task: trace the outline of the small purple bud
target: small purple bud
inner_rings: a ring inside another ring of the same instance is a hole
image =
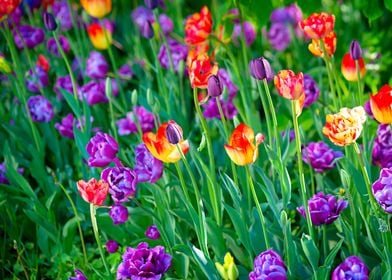
[[[55,31],[57,28],[57,24],[54,17],[52,13],[46,12],[44,12],[43,16],[45,28],[49,31]]]
[[[250,61],[249,66],[249,70],[252,77],[258,80],[261,80],[266,79],[268,82],[272,80],[274,76],[273,72],[269,63],[264,57],[259,57],[261,58],[254,59]]]
[[[114,253],[118,250],[118,246],[119,247],[117,242],[113,240],[108,240],[106,243],[106,248],[108,253],[110,254]]]
[[[159,4],[159,1],[157,0],[144,0],[145,6],[150,9],[152,10],[153,9],[157,8]]]
[[[172,120],[170,120],[166,128],[166,137],[171,144],[177,144],[182,140],[183,136],[182,128],[174,121]]]
[[[151,39],[154,35],[154,31],[152,27],[152,25],[150,21],[145,21],[140,31],[142,36],[147,39]]]
[[[159,232],[157,227],[155,226],[157,225],[152,225],[148,227],[145,233],[145,236],[150,239],[152,240],[156,240],[160,238],[160,232]]]
[[[350,56],[355,60],[360,60],[358,59],[362,58],[362,50],[360,45],[358,41],[357,40],[353,40],[351,43],[350,48]]]
[[[221,82],[219,77],[216,75],[211,75],[208,79],[208,88],[207,86],[208,95],[212,97],[217,97],[221,95],[223,91],[223,86]]]
[[[115,204],[111,209],[109,212],[109,216],[110,216],[114,224],[116,225],[125,223],[127,220],[129,215],[128,213],[128,209],[124,206],[120,204]]]

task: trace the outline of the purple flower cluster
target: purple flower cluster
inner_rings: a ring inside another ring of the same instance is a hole
[[[303,149],[303,153],[302,158],[304,162],[311,165],[313,169],[317,172],[324,172],[325,170],[332,169],[335,165],[336,160],[344,156],[341,151],[336,151],[332,149],[324,142],[320,141],[321,142],[311,142]]]
[[[155,126],[154,119],[154,115],[142,106],[135,106],[133,112],[128,112],[126,118],[121,119],[116,122],[117,128],[118,126],[118,131],[119,135],[127,135],[137,133],[138,129],[136,123],[135,116],[137,117],[140,127],[143,133],[148,132],[153,130]]]
[[[141,144],[135,147],[135,161],[136,161],[134,169],[137,175],[137,182],[148,182],[153,183],[160,179],[163,173],[163,163],[154,157],[148,150],[144,144]]]
[[[26,44],[27,48],[31,49],[42,43],[44,41],[45,35],[43,29],[27,25],[22,25],[18,27],[18,30],[13,29],[13,35],[16,46],[20,49],[24,49],[24,43]]]
[[[308,107],[319,99],[320,90],[317,84],[313,78],[309,75],[308,74],[304,74],[304,87],[305,95],[304,108]]]
[[[94,79],[102,79],[106,77],[109,70],[109,66],[105,58],[101,53],[96,51],[92,51],[89,56],[86,62],[86,75],[91,78]]]
[[[28,99],[27,103],[29,110],[30,115],[33,121],[36,122],[50,122],[52,119],[54,115],[53,107],[49,100],[45,98],[46,97],[39,95],[35,95],[37,96],[32,96]]]
[[[249,280],[255,280],[263,279],[286,280],[287,278],[287,270],[285,265],[280,255],[276,252],[271,249],[266,251],[265,251],[260,254],[255,258],[254,263],[254,269],[249,274]]]
[[[7,177],[6,176],[6,169],[5,162],[1,162],[3,163],[0,163],[0,184],[3,184],[8,185],[9,183],[9,181]],[[17,171],[18,172],[21,174],[25,171],[24,170],[23,168],[18,168]]]
[[[50,53],[57,57],[60,57],[60,52],[54,38],[50,38],[47,42],[47,48]],[[64,52],[64,53],[68,53],[70,50],[70,44],[68,40],[65,36],[61,35],[60,35],[58,39],[59,42]]]
[[[185,62],[188,54],[188,50],[187,46],[184,45],[173,39],[168,38],[168,44],[173,63],[174,69],[177,73],[181,61]],[[164,69],[168,69],[170,68],[170,64],[169,55],[166,48],[164,44],[162,44],[159,51],[158,56],[159,61],[161,65]]]
[[[131,169],[126,167],[122,167],[118,166],[119,167],[107,168],[101,172],[101,179],[109,183],[109,192],[116,203],[125,202],[129,199],[127,198],[135,196],[136,192],[137,176],[135,172]]]
[[[91,167],[105,167],[112,162],[115,158],[117,154],[118,150],[118,144],[113,137],[105,133],[99,132],[91,138],[86,147],[87,152],[90,157],[88,160],[88,165]]]
[[[105,86],[105,80],[101,80],[97,81],[93,80],[86,84],[81,87],[79,93],[79,97],[81,100],[85,99],[86,101],[90,106],[101,103],[107,103],[108,99],[106,95]],[[118,86],[115,79],[111,79],[112,89],[112,94],[117,97],[119,91]]]
[[[60,30],[63,31],[67,31],[71,29],[73,24],[72,23],[72,19],[68,4],[66,0],[61,0],[63,1],[55,1],[52,6],[53,15],[54,15],[60,26]]]
[[[390,125],[386,124],[380,124],[377,131],[377,136],[374,141],[372,153],[372,163],[381,167],[382,168],[392,168],[392,131]]]
[[[122,257],[122,261],[118,268],[117,273],[117,279],[148,279],[157,280],[161,279],[162,275],[167,272],[171,265],[172,256],[166,253],[164,246],[157,246],[153,248],[149,248],[147,243],[142,242],[135,248],[127,247],[126,251]]]
[[[342,211],[348,206],[348,202],[341,199],[336,200],[335,196],[329,194],[325,195],[323,192],[319,192],[312,197],[308,201],[308,205],[311,218],[312,224],[316,226],[318,225],[329,224],[335,221],[339,216],[341,211]],[[306,212],[304,206],[302,206],[297,208],[297,211],[306,219]]]
[[[372,186],[372,191],[374,196],[376,200],[384,210],[386,212],[390,214],[392,214],[392,167],[388,168],[383,168],[380,173],[379,179],[374,182]]]
[[[160,232],[159,232],[157,227],[155,226],[157,225],[152,225],[148,227],[145,233],[145,236],[150,239],[152,240],[156,240],[160,238]]]
[[[332,275],[331,280],[344,280],[348,279],[363,280],[368,280],[368,269],[365,264],[361,261],[361,259],[356,256],[351,256],[347,258],[346,258],[340,265],[335,268]]]
[[[49,78],[47,72],[40,66],[35,66],[34,70],[31,69],[27,72],[25,80],[26,86],[28,90],[34,93],[38,93],[43,88],[49,85]]]

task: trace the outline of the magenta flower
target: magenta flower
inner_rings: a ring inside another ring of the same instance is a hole
[[[272,24],[268,32],[264,30],[263,31],[264,35],[266,36],[271,45],[275,50],[282,51],[286,49],[290,43],[291,41],[291,36],[290,31],[287,25],[283,23],[278,22]]]
[[[343,157],[343,153],[340,151],[336,151],[330,148],[326,143],[320,141],[318,142],[311,142],[303,149],[303,153],[302,158],[304,162],[311,165],[313,169],[317,172],[323,172],[329,169],[334,168],[336,160]]]
[[[339,266],[335,268],[332,275],[331,280],[345,280],[349,279],[362,280],[367,280],[369,279],[368,274],[368,269],[366,266],[359,257],[355,256],[351,256],[347,258],[339,265]]]
[[[122,202],[126,202],[128,199],[128,197],[134,197],[136,193],[137,175],[132,169],[124,167],[115,167],[111,168],[107,168],[101,172],[101,179],[109,183],[109,192],[111,195],[113,200],[117,203]]]
[[[204,110],[203,112],[203,116],[208,119],[216,118],[217,119],[221,119],[220,114],[216,99],[215,98],[211,98],[207,103],[203,105]],[[224,100],[222,96],[219,97],[220,99],[223,113],[226,119],[233,119],[237,114],[237,110],[231,100]]]
[[[83,273],[83,272],[78,269],[76,269],[75,272],[75,276],[73,277],[69,277],[68,280],[88,280],[86,276]]]
[[[59,132],[62,136],[72,139],[74,138],[74,134],[73,129],[74,118],[72,114],[70,112],[68,115],[61,120],[61,123],[57,123],[56,122],[55,127]]]
[[[389,124],[380,124],[377,131],[377,135],[374,141],[372,153],[372,163],[381,167],[382,168],[392,168],[392,131]]]
[[[144,144],[139,144],[135,149],[135,165],[134,170],[137,175],[137,182],[147,182],[154,183],[161,178],[163,171],[163,163],[154,157],[148,150]]]
[[[139,132],[138,131],[135,116],[137,117],[140,126],[143,133],[148,132],[153,130],[155,126],[154,119],[154,115],[142,106],[135,106],[133,112],[128,112],[126,118],[121,119],[116,122],[117,128],[118,126],[118,131],[119,135],[127,135]]]
[[[50,38],[47,42],[47,48],[50,53],[57,57],[60,57],[60,52],[54,38]],[[65,36],[61,35],[60,35],[58,39],[61,46],[64,52],[64,53],[68,53],[70,50],[70,44],[68,40]]]
[[[325,195],[323,192],[319,192],[312,197],[308,201],[308,205],[311,218],[312,224],[316,226],[318,225],[329,224],[335,221],[339,216],[341,211],[342,211],[348,206],[348,202],[341,199],[336,200],[335,196],[329,194]],[[306,214],[305,209],[302,205],[301,207],[297,207],[297,211],[306,219]]]
[[[134,23],[137,27],[140,32],[142,31],[146,22],[150,22],[150,23],[154,22],[154,16],[152,10],[149,9],[143,6],[138,6],[133,10],[131,14],[131,18]]]
[[[86,62],[86,75],[91,78],[94,79],[102,79],[106,77],[109,69],[109,66],[104,56],[100,53],[96,51],[92,51],[89,56]]]
[[[155,226],[157,225],[152,225],[148,227],[145,233],[145,236],[150,239],[152,240],[156,240],[160,238],[160,232],[159,232],[157,227]]]
[[[121,224],[125,223],[128,219],[129,216],[128,209],[124,206],[120,204],[114,204],[109,212],[109,215],[115,225]]]
[[[113,161],[117,154],[118,150],[118,145],[114,138],[108,134],[100,132],[97,132],[95,136],[91,138],[86,147],[87,153],[91,156],[88,160],[88,165],[91,167],[105,167]]]
[[[42,43],[44,40],[45,35],[43,29],[27,25],[22,25],[18,27],[19,31],[13,30],[13,34],[15,43],[16,45],[19,49],[23,49],[24,48],[23,40],[25,43],[27,47],[27,48],[31,49]]]
[[[372,191],[374,196],[376,200],[384,210],[386,212],[390,214],[392,214],[392,167],[388,168],[383,168],[380,173],[379,179],[373,183],[372,187]]]
[[[84,98],[89,105],[92,106],[96,104],[103,103],[107,103],[108,101],[105,90],[105,80],[101,80],[99,81],[91,81],[81,87],[79,93],[79,97],[81,101]],[[112,94],[115,96],[119,95],[118,94],[118,86],[115,80],[111,78],[112,88]]]
[[[113,240],[108,240],[106,243],[106,248],[108,253],[111,254],[117,252],[118,248],[119,247],[117,242]]]
[[[28,90],[34,93],[38,93],[49,84],[49,78],[47,72],[40,66],[36,66],[34,72],[31,68],[27,73],[25,79],[26,86]]]
[[[45,98],[46,97],[39,95],[35,95],[37,96],[32,96],[28,99],[27,103],[32,121],[37,122],[50,122],[52,119],[54,115],[53,107],[49,100]]]
[[[270,280],[287,280],[287,270],[285,265],[282,259],[278,253],[271,249],[263,252],[255,258],[254,263],[254,269],[249,274],[249,280],[257,280],[261,279]]]

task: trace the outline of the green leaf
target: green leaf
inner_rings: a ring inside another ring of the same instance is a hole
[[[42,227],[46,232],[49,237],[55,242],[57,242],[57,238],[55,234],[57,233],[57,229],[56,228],[45,216],[39,215],[37,211],[28,210],[24,210],[25,214],[34,222]]]
[[[331,269],[335,258],[343,243],[344,239],[341,239],[334,247],[328,255],[325,260],[323,266],[318,269],[317,274],[319,279],[327,279],[330,274]]]
[[[181,278],[179,279],[188,279],[189,269],[190,260],[188,256],[184,254],[179,252],[175,252],[175,253],[173,256],[173,262],[172,266],[175,271],[177,276]]]
[[[193,245],[189,244],[188,246],[190,247],[194,258],[203,272],[209,280],[219,280],[219,278],[213,262],[209,259],[207,259],[203,252],[197,248]]]
[[[69,105],[75,116],[79,119],[82,117],[81,111],[79,107],[79,104],[77,100],[75,100],[74,95],[69,93],[69,92],[61,88],[60,87],[60,92],[61,92],[68,105]]]
[[[392,0],[384,0],[384,4],[386,8],[390,11],[392,11]]]
[[[302,248],[307,258],[313,269],[313,271],[317,271],[318,264],[320,256],[319,250],[317,248],[314,242],[311,238],[310,236],[303,234],[301,238],[301,242]]]

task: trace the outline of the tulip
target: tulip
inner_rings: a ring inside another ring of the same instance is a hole
[[[334,28],[335,18],[335,16],[324,12],[320,13],[321,14],[315,13],[311,14],[309,17],[299,22],[299,26],[303,31],[306,36],[312,39],[322,39],[332,32]]]
[[[205,53],[201,53],[203,54],[200,54],[191,62],[188,70],[191,84],[192,88],[207,88],[208,86],[208,78],[212,75],[216,75],[218,71],[218,66],[215,64],[211,62],[210,57]]]
[[[302,154],[303,161],[311,165],[313,169],[317,172],[323,172],[334,167],[337,159],[343,157],[343,153],[341,151],[337,151],[330,149],[328,145],[321,141],[319,142],[310,142],[303,150],[303,156]]]
[[[263,252],[255,258],[254,263],[254,269],[249,274],[249,280],[267,279],[286,280],[287,278],[287,269],[282,258],[278,253],[271,249]]]
[[[18,7],[21,2],[21,0],[0,0],[0,21],[4,16],[9,15]]]
[[[112,6],[112,1],[110,0],[80,0],[80,2],[85,11],[91,16],[97,18],[101,18],[111,12]]]
[[[168,142],[175,145],[179,143],[183,138],[183,133],[182,129],[175,121],[171,120],[170,120],[166,128],[166,137],[168,140]]]
[[[324,42],[324,45],[328,56],[332,56],[335,53],[336,49],[336,43],[337,41],[335,32],[330,32],[325,38],[319,40],[315,39],[312,39],[312,43],[309,44],[308,48],[309,50],[313,55],[323,57],[324,55],[321,45],[321,40]]]
[[[122,202],[126,202],[128,199],[128,197],[134,197],[136,193],[137,175],[132,169],[118,166],[119,167],[107,168],[101,172],[101,179],[109,183],[109,192],[111,195],[113,200],[117,203]]]
[[[159,160],[154,157],[148,150],[144,144],[141,144],[135,147],[135,163],[134,170],[137,175],[137,182],[148,182],[153,183],[160,179],[163,173],[163,163]]]
[[[87,27],[87,31],[90,39],[94,47],[100,50],[104,50],[108,48],[111,45],[112,41],[112,32],[109,28],[102,26],[101,25],[97,23],[93,23]]]
[[[157,225],[152,225],[148,227],[145,233],[145,236],[150,239],[152,240],[156,240],[160,238],[160,232],[159,232],[157,227],[155,226]]]
[[[220,96],[223,92],[223,86],[219,78],[219,76],[215,75],[211,75],[208,79],[208,85],[207,87],[208,95],[212,97],[216,97]]]
[[[370,96],[370,104],[373,115],[375,119],[379,122],[383,124],[392,124],[392,87],[388,85],[383,85],[377,94],[373,95]]]
[[[254,132],[252,129],[244,124],[239,124],[235,129],[231,136],[230,135],[229,144],[225,144],[224,147],[228,155],[232,161],[236,164],[241,166],[251,164],[255,162],[258,156],[258,145],[264,141],[264,136],[260,133],[258,133],[255,138]]]
[[[335,268],[332,275],[331,280],[342,280],[351,279],[364,280],[368,280],[369,278],[368,268],[366,266],[359,257],[355,256],[350,256],[344,260],[339,266]]]
[[[32,96],[28,99],[27,104],[32,121],[37,122],[42,122],[46,123],[51,121],[54,115],[53,107],[50,101],[43,96],[39,95],[35,95],[37,96]]]
[[[16,45],[19,49],[23,49],[25,44],[27,48],[32,49],[43,42],[45,38],[44,30],[42,29],[27,25],[22,25],[16,28],[20,29],[18,31],[15,29],[11,32],[13,32],[14,40]]]
[[[372,153],[372,163],[381,167],[382,168],[392,168],[392,130],[389,124],[380,124],[377,131],[377,135],[374,141]]]
[[[159,160],[163,162],[169,163],[173,163],[178,161],[181,159],[181,155],[177,149],[176,145],[169,142],[166,135],[166,129],[169,124],[164,122],[158,129],[157,133],[155,134],[151,132],[144,133],[142,138],[144,143],[153,156]],[[184,155],[189,151],[189,145],[188,140],[184,140],[181,138],[178,143]]]
[[[60,51],[55,40],[55,38],[49,38],[47,42],[47,48],[49,52],[50,53],[57,57],[60,57]],[[65,36],[61,35],[58,38],[59,43],[64,52],[64,53],[68,53],[70,50],[70,44],[68,40]]]
[[[88,280],[86,276],[83,273],[83,272],[78,269],[75,269],[74,272],[75,272],[75,276],[67,278],[69,279],[67,280]]]
[[[273,49],[280,51],[282,51],[286,49],[290,43],[291,41],[291,36],[289,27],[284,23],[278,22],[274,22],[271,26],[268,32],[264,29],[263,28],[263,33],[271,45]]]
[[[98,205],[96,206],[101,206],[105,200],[109,189],[109,184],[103,180],[98,181],[94,178],[93,178],[86,182],[80,179],[77,183],[77,187],[80,194],[85,201],[91,204]]]
[[[239,274],[238,269],[234,263],[234,259],[230,253],[229,252],[225,254],[224,261],[223,265],[217,262],[216,261],[215,265],[219,273],[223,280],[235,280],[238,278]]]
[[[180,62],[182,61],[186,61],[188,53],[188,48],[184,45],[173,39],[169,38],[168,39],[168,45],[170,52],[175,72],[179,72]],[[170,62],[169,55],[167,51],[166,46],[162,44],[159,51],[158,56],[159,61],[161,65],[164,69],[169,69],[170,67]]]
[[[252,77],[258,80],[260,80],[267,79],[265,80],[270,81],[273,79],[274,75],[269,62],[263,57],[259,57],[261,58],[254,59],[250,61],[249,66],[249,71]]]
[[[94,79],[102,79],[106,77],[109,69],[109,66],[103,54],[100,53],[96,51],[91,51],[93,52],[90,52],[89,56],[86,62],[86,75],[91,78]]]
[[[189,17],[188,18],[185,23],[185,43],[189,45],[197,45],[206,41],[208,37],[212,30],[212,19],[211,14],[207,6],[203,6],[200,11],[200,13],[196,13]]]
[[[127,135],[139,132],[137,127],[136,122],[138,122],[143,133],[148,132],[153,130],[155,126],[154,119],[154,114],[149,111],[142,106],[135,106],[132,112],[128,112],[126,115],[126,118],[119,119],[116,123],[118,130],[119,135]]]
[[[304,80],[303,73],[299,72],[296,76],[292,70],[280,70],[274,78],[274,83],[277,90],[280,95],[286,99],[295,100],[299,99],[304,92]]]
[[[304,106],[305,108],[309,106],[318,100],[320,92],[320,90],[316,82],[310,75],[304,74],[304,85],[305,99]]]
[[[36,65],[37,66],[41,67],[45,72],[48,72],[50,68],[50,65],[47,58],[43,55],[41,53],[38,57]],[[0,58],[1,60],[1,56]]]
[[[378,203],[386,213],[392,214],[392,198],[391,200],[392,194],[392,167],[388,168],[383,168],[380,173],[379,179],[374,182],[372,186],[372,192],[375,198]]]
[[[118,248],[119,247],[117,242],[113,240],[108,240],[105,245],[108,253],[111,254],[117,252]]]
[[[349,81],[357,81],[358,79],[357,73],[356,70],[356,65],[355,60],[351,57],[350,53],[346,53],[343,57],[341,67],[341,71],[345,79]],[[366,70],[363,58],[360,58],[358,61],[360,76],[360,78],[363,78],[366,72]]]
[[[121,224],[125,223],[128,219],[129,216],[128,209],[124,206],[120,204],[115,204],[111,209],[109,212],[109,215],[115,225]]]
[[[353,40],[350,45],[350,53],[351,57],[355,60],[358,60],[362,58],[362,50],[360,45],[358,41],[357,40]]]
[[[114,138],[108,134],[100,132],[98,132],[95,136],[91,138],[86,147],[87,153],[91,156],[88,160],[88,165],[91,167],[105,167],[113,161],[117,154],[118,150],[118,145]]]
[[[55,31],[57,28],[57,24],[53,14],[48,12],[44,12],[43,16],[44,22],[44,23],[46,30],[51,31]]]

